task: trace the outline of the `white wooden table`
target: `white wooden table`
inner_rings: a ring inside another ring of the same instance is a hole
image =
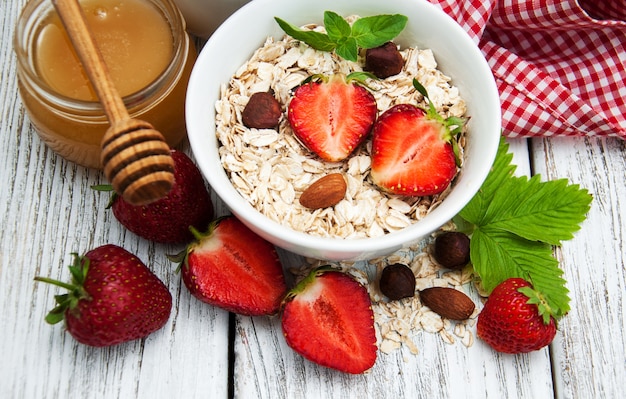
[[[415,341],[420,351],[417,356],[403,350],[381,355],[372,371],[364,375],[352,376],[319,367],[302,359],[285,345],[278,318],[252,318],[235,316],[192,299],[164,254],[177,252],[180,247],[151,244],[122,229],[105,208],[108,198],[93,192],[89,186],[104,182],[102,173],[68,163],[47,149],[40,141],[26,117],[17,92],[15,56],[11,44],[15,21],[25,0],[1,0],[0,5],[0,315],[0,398],[247,398],[435,398],[622,398],[626,392],[626,297],[626,142],[615,139],[556,138],[511,141],[520,174],[540,173],[546,180],[565,177],[589,190],[595,198],[583,229],[556,251],[572,294],[572,311],[562,321],[556,338],[549,348],[530,354],[515,356],[497,354],[479,340],[470,347],[445,344],[436,334],[420,333]],[[59,325],[51,327],[42,320],[53,304],[54,287],[32,281],[37,274],[67,280],[70,252],[81,252],[106,243],[116,243],[135,253],[162,278],[174,297],[174,309],[166,327],[145,339],[102,350],[77,344]],[[282,252],[286,266],[300,261],[296,256]],[[215,197],[218,213],[227,212]]]

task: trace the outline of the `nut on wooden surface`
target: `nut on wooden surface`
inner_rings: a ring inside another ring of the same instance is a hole
[[[432,287],[420,291],[420,297],[422,304],[430,308],[430,309],[444,318],[452,320],[466,320],[471,316],[475,308],[474,302],[464,293],[456,289],[447,287]]]

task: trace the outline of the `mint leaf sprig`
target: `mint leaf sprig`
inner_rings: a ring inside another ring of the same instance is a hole
[[[560,246],[562,241],[570,239],[584,221],[593,197],[584,189],[563,179],[541,182],[538,174],[531,178],[514,176],[515,166],[511,164],[512,154],[508,153],[508,145],[502,137],[492,170],[478,192],[455,219],[459,229],[471,234],[470,257],[475,271],[480,278],[483,289],[489,294],[499,283],[511,277],[522,277],[533,285],[534,290],[524,292],[529,298],[530,303],[537,303],[541,314],[547,323],[552,315],[557,320],[569,311],[569,293],[558,262],[553,255],[553,246]]]
[[[380,46],[398,36],[406,25],[408,18],[401,14],[371,16],[359,18],[351,25],[342,17],[333,11],[324,11],[324,25],[326,33],[304,30],[277,17],[274,19],[284,31],[295,39],[304,42],[316,50],[328,52],[334,51],[339,56],[347,60],[356,62],[359,48],[368,49]]]

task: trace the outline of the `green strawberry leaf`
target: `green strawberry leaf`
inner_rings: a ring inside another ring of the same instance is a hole
[[[468,222],[475,225],[482,225],[486,210],[499,188],[504,184],[504,181],[512,177],[516,169],[516,165],[510,165],[514,155],[508,152],[509,146],[507,142],[502,137],[494,163],[486,179],[477,193],[462,210],[459,215],[463,219]]]
[[[530,282],[536,291],[544,297],[552,316],[557,318],[566,314],[569,310],[569,291],[565,286],[566,281],[562,277],[563,272],[559,267],[558,261],[553,257],[552,245],[536,241],[530,241],[505,231],[477,228],[472,235],[470,243],[470,256],[475,271],[481,278],[482,287],[486,292],[490,292],[500,283],[508,278],[515,277],[520,277]]]
[[[460,134],[462,131],[467,121],[467,118],[452,116],[446,118],[446,123],[451,132],[452,136],[456,136]]]
[[[45,321],[49,324],[53,325],[58,323],[65,319],[64,318],[65,312],[68,307],[68,306],[64,304],[60,304],[54,308],[49,312],[47,314],[45,317]]]
[[[46,322],[50,324],[55,324],[64,319],[65,312],[74,310],[81,299],[89,299],[90,297],[83,285],[89,268],[89,259],[84,256],[80,256],[76,253],[72,253],[74,260],[73,264],[69,266],[70,272],[72,276],[72,282],[68,283],[46,277],[36,276],[33,280],[50,284],[66,289],[70,292],[67,293],[55,295],[55,301],[57,305],[49,312],[45,318]]]
[[[359,71],[355,71],[346,75],[346,82],[350,83],[351,82],[357,82],[364,85],[367,79],[371,79],[376,80],[379,78],[369,72]]]
[[[69,299],[69,297],[70,295],[66,293],[67,294],[59,294],[54,296],[56,303],[60,305],[66,303]]]
[[[116,199],[117,199],[118,195],[113,188],[114,187],[110,184],[103,184],[99,185],[92,185],[91,188],[96,191],[103,192],[110,192],[112,193],[106,206],[105,209],[111,209],[112,206]]]
[[[570,185],[566,179],[562,179],[545,182],[540,182],[540,175],[536,175],[531,178],[524,177],[513,177],[505,181],[493,197],[482,224],[494,229],[498,229],[511,232],[530,240],[536,240],[546,242],[553,245],[560,245],[561,241],[572,239],[574,233],[580,229],[580,224],[589,210],[592,197],[577,185]]]
[[[72,277],[72,284],[78,286],[82,286],[88,271],[90,262],[88,258],[80,256],[76,253],[71,253],[74,258],[74,263],[68,267],[71,273]]]
[[[415,77],[412,82],[413,86],[424,98],[428,99],[429,97],[427,90]]]
[[[542,315],[543,320],[544,324],[549,324],[551,316],[556,313],[554,311],[550,306],[550,305],[542,294],[536,290],[530,287],[522,287],[517,290],[529,298],[527,302],[529,304],[534,304],[537,306],[539,314]]]
[[[460,229],[471,234],[470,253],[471,261],[485,291],[489,293],[500,283],[510,277],[522,277],[533,285],[535,293],[526,293],[532,303],[536,303],[545,321],[552,316],[558,319],[569,311],[569,291],[565,286],[566,282],[562,277],[563,272],[553,254],[553,248],[564,240],[571,239],[586,217],[593,197],[586,190],[563,179],[541,182],[539,174],[530,178],[513,176],[516,167],[511,164],[512,156],[508,151],[508,143],[502,138],[492,169],[478,192],[455,219]]]

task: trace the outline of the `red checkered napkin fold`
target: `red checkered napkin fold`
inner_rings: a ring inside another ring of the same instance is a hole
[[[504,135],[511,137],[568,136],[616,136],[626,140],[626,0],[430,0],[456,20],[470,35],[481,49],[493,71],[500,93],[502,107]]]

